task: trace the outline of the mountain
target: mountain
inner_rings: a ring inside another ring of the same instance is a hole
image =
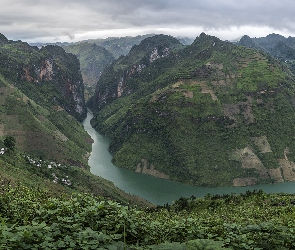
[[[96,88],[96,93],[89,102],[93,109],[99,109],[109,103],[127,93],[135,92],[140,87],[140,83],[132,80],[137,76],[140,75],[143,70],[146,71],[145,68],[150,66],[157,67],[153,62],[160,58],[165,58],[174,50],[184,47],[176,38],[164,35],[156,35],[156,36],[144,39],[139,45],[135,45],[128,54],[126,57],[122,56],[111,65],[105,69]],[[143,79],[144,82],[146,80],[151,81],[155,73],[159,75],[159,72],[153,72],[150,70],[143,75],[149,79]],[[133,82],[127,85],[128,81]],[[142,80],[141,76],[139,80]]]
[[[127,204],[137,204],[145,207],[153,205],[148,202],[132,195],[127,194],[115,187],[113,183],[90,173],[88,164],[88,160],[91,150],[92,140],[79,121],[84,117],[85,107],[83,96],[83,86],[77,58],[73,54],[68,54],[60,47],[51,45],[38,49],[20,41],[16,42],[7,40],[4,35],[0,35],[0,177],[0,181],[3,188],[16,187],[33,188],[46,193],[48,197],[62,196],[67,197],[74,193],[88,193],[101,196]]]
[[[4,77],[8,78],[21,90],[30,98],[40,104],[45,104],[49,106],[55,106],[64,109],[80,121],[86,117],[86,109],[84,95],[84,86],[80,71],[79,61],[74,55],[66,53],[61,47],[50,45],[39,49],[21,41],[8,41],[0,43],[0,72]]]
[[[80,62],[82,75],[85,86],[85,96],[87,100],[88,98],[94,94],[95,86],[98,81],[101,74],[103,70],[106,66],[110,64],[116,59],[122,55],[125,55],[129,52],[133,45],[140,43],[144,38],[151,36],[152,35],[144,35],[146,36],[126,37],[117,37],[102,39],[97,39],[82,41],[77,43],[69,44],[64,44],[62,47],[68,52],[76,55]]]
[[[108,65],[112,63],[115,59],[113,55],[106,49],[93,43],[84,42],[66,46],[63,46],[66,52],[71,53],[76,55],[80,62],[81,72],[85,88],[85,96],[87,100],[94,92],[95,86],[98,81],[102,71]]]
[[[295,56],[295,38],[291,37],[285,38],[284,36],[277,34],[270,34],[265,37],[255,38],[250,38],[250,37],[246,35],[242,37],[238,44],[244,46],[254,48],[258,50],[264,51],[268,53],[279,60],[287,65],[293,73],[294,75],[295,71],[295,62],[294,64]]]
[[[113,164],[140,172],[201,186],[241,186],[271,182],[295,181],[293,171],[295,159],[295,145],[293,141],[295,116],[294,109],[294,79],[288,68],[266,53],[233,44],[202,33],[190,46],[183,47],[176,39],[164,35],[147,38],[138,45],[133,47],[126,57],[121,57],[104,70],[97,85],[95,94],[88,104],[96,113],[91,123],[97,130],[111,138],[110,150],[114,155]]]
[[[86,155],[91,151],[91,140],[77,119],[81,120],[85,116],[86,108],[83,93],[83,84],[79,70],[79,63],[75,56],[66,53],[62,48],[55,46],[51,46],[45,47],[40,50],[20,41],[16,42],[8,41],[2,34],[0,46],[0,73],[1,107],[0,120],[1,136],[12,136],[16,138],[17,148],[22,151],[40,157],[46,157],[48,159],[55,159],[63,163],[73,163],[77,166],[88,168]]]
[[[92,44],[94,43],[99,46],[103,47],[113,54],[113,55],[116,59],[123,55],[127,55],[132,47],[135,45],[139,44],[140,42],[146,38],[153,36],[153,34],[148,34],[144,35],[139,35],[134,37],[130,36],[122,37],[111,37],[104,39],[91,39],[83,42],[87,42]]]

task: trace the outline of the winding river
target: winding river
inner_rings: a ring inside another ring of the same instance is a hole
[[[211,188],[197,187],[184,184],[168,180],[155,178],[151,176],[130,171],[123,168],[114,166],[111,161],[113,156],[108,152],[109,140],[107,137],[101,135],[94,130],[90,124],[90,121],[93,116],[89,111],[83,123],[85,129],[94,141],[92,148],[92,152],[89,158],[90,171],[94,174],[102,177],[111,181],[119,188],[126,192],[143,198],[155,204],[160,205],[167,203],[171,204],[175,200],[181,197],[189,197],[193,195],[196,197],[202,197],[209,193],[214,194],[225,194],[246,192],[248,190],[261,189],[269,193],[277,193],[281,192],[290,193],[295,193],[295,182],[289,182],[274,184],[266,184],[247,187],[233,187]]]

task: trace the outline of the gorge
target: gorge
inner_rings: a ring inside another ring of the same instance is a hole
[[[94,142],[92,145],[92,151],[89,159],[90,171],[94,174],[111,181],[119,188],[126,192],[143,198],[154,204],[159,205],[170,204],[181,197],[188,197],[192,196],[199,197],[203,197],[210,193],[211,195],[218,194],[244,193],[248,190],[262,190],[267,193],[294,193],[295,186],[295,182],[288,182],[272,184],[265,184],[243,187],[221,187],[215,188],[191,186],[186,184],[169,180],[156,178],[149,175],[134,172],[124,168],[113,165],[112,160],[113,157],[108,150],[110,142],[108,138],[97,133],[90,124],[93,114],[88,111],[86,119],[83,122],[84,129],[92,138]]]

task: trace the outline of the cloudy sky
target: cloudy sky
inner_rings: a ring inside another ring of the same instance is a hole
[[[286,36],[295,36],[295,0],[289,0],[184,0],[57,0],[0,0],[0,32],[10,39],[31,42],[58,42],[83,40],[93,38],[103,38],[113,36],[122,36],[152,33],[160,33],[181,36],[196,37],[202,32],[219,37],[224,40],[233,40],[246,34],[252,37],[261,37],[271,33],[276,33]]]

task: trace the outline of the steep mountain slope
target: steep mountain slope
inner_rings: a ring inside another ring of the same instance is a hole
[[[295,38],[291,37],[285,38],[285,37],[278,34],[270,34],[265,37],[255,38],[250,38],[250,37],[246,35],[241,38],[238,44],[244,46],[264,51],[268,53],[279,60],[284,63],[292,70],[293,74],[295,73],[295,62],[294,64],[295,56]]]
[[[51,45],[38,49],[20,41],[9,41],[3,36],[0,43],[0,73],[25,93],[30,98],[40,104],[50,106],[59,106],[67,111],[76,118],[81,120],[86,117],[86,109],[84,95],[84,86],[80,71],[79,61],[74,55],[66,53],[61,47]]]
[[[87,160],[87,156],[91,150],[91,139],[78,121],[63,110],[58,111],[45,106],[43,107],[39,105],[16,88],[11,81],[6,79],[3,75],[0,74],[0,91],[1,95],[0,104],[0,137],[13,136],[16,140],[16,145],[17,149],[28,154],[47,159],[55,159],[62,163],[66,163],[71,164],[85,168],[88,168]]]
[[[203,33],[191,45],[183,48],[171,37],[159,36],[145,39],[140,45],[134,47],[126,57],[121,57],[103,72],[97,86],[95,95],[89,104],[97,113],[92,121],[93,127],[112,138],[110,149],[114,154],[114,161],[116,165],[163,178],[168,178],[196,185],[209,186],[236,185],[235,186],[251,185],[256,183],[290,181],[295,180],[293,172],[295,157],[295,146],[293,141],[295,116],[294,107],[294,82],[288,70],[271,57],[254,50],[224,42],[214,37],[208,36]]]
[[[146,36],[126,37],[117,37],[102,39],[96,39],[83,41],[78,43],[70,44],[66,44],[62,46],[67,52],[71,53],[76,55],[80,62],[82,75],[85,86],[85,95],[86,99],[93,95],[95,90],[95,86],[98,81],[103,70],[106,66],[110,64],[116,59],[122,55],[125,55],[129,52],[133,45],[138,44],[145,38],[152,35],[144,35]]]
[[[66,52],[71,53],[76,55],[80,62],[81,72],[83,80],[85,86],[86,96],[93,95],[95,87],[94,86],[98,81],[101,74],[106,65],[111,64],[115,59],[113,55],[109,51],[104,48],[93,43],[93,44],[85,42],[81,43],[65,46],[63,46]]]
[[[129,36],[125,37],[111,37],[104,39],[91,39],[84,42],[88,42],[92,44],[94,43],[99,46],[103,47],[113,54],[116,59],[123,55],[127,55],[132,47],[135,45],[139,44],[140,42],[146,38],[153,36],[152,34],[149,34],[145,35],[140,35],[133,37]]]
[[[69,196],[74,192],[86,192],[117,200],[126,204],[136,204],[145,206],[152,206],[149,202],[125,193],[114,186],[111,182],[89,173],[88,159],[91,149],[92,140],[79,121],[70,114],[71,113],[81,120],[84,115],[79,91],[84,91],[79,82],[81,78],[76,57],[65,53],[62,48],[54,46],[48,46],[40,50],[29,46],[25,43],[9,41],[4,36],[0,34],[0,162],[0,182],[3,189],[12,186],[23,186],[45,191],[47,196]]]
[[[76,55],[80,61],[81,67],[81,71],[85,87],[85,98],[87,99],[94,94],[95,86],[98,81],[101,74],[103,70],[106,66],[110,64],[116,59],[123,55],[127,55],[132,47],[139,44],[143,40],[148,37],[154,36],[151,34],[147,34],[147,35],[131,37],[112,37],[104,39],[97,39],[82,41],[77,43],[69,44],[56,44],[63,47],[65,51]],[[192,44],[192,39],[185,37],[176,38],[183,44]]]
[[[21,152],[31,155],[38,158],[55,160],[61,163],[69,164],[88,169],[87,156],[91,150],[91,138],[85,131],[80,123],[70,113],[81,119],[84,117],[85,109],[84,99],[79,97],[81,97],[80,90],[83,98],[83,86],[78,82],[81,77],[77,68],[79,65],[73,55],[66,54],[62,48],[52,46],[39,50],[25,43],[9,41],[2,34],[0,45],[0,91],[1,95],[0,102],[0,131],[1,141],[7,136],[13,136],[16,140],[16,149]],[[65,111],[68,109],[69,113]]]

